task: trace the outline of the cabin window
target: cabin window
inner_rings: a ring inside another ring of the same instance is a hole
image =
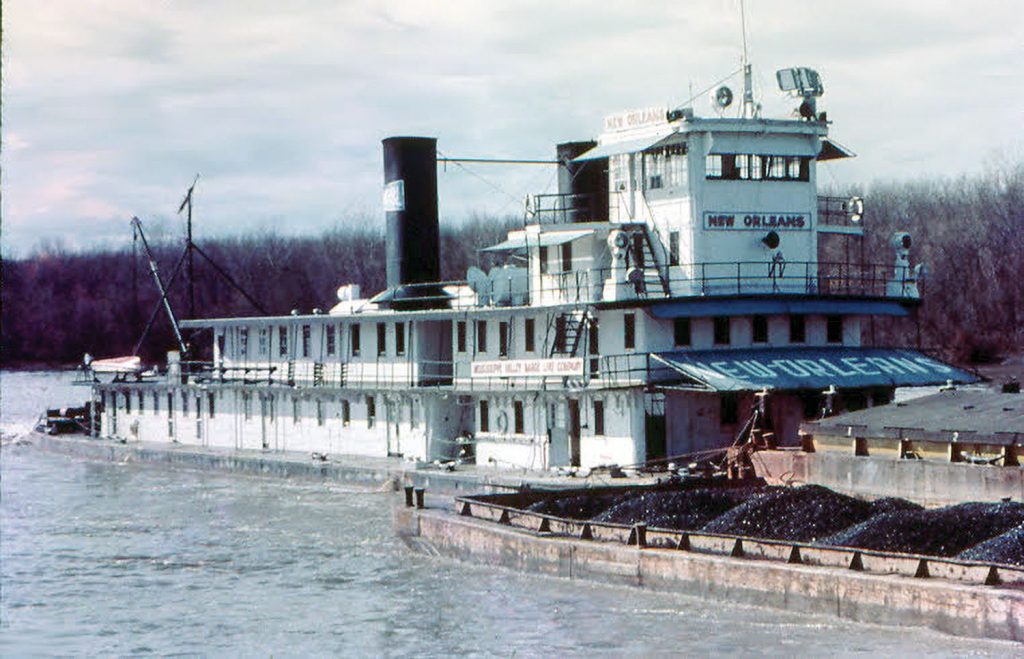
[[[341,401],[341,408],[342,426],[350,426],[351,416],[350,402],[346,399]]]
[[[676,144],[665,147],[665,183],[666,187],[673,188],[687,185],[687,150],[685,144]]]
[[[507,357],[509,353],[509,323],[503,321],[499,323],[499,356]]]
[[[767,317],[762,315],[755,315],[752,319],[752,343],[768,343],[768,326]]]
[[[692,339],[691,334],[691,320],[688,318],[676,318],[674,321],[674,346],[690,346]]]
[[[805,317],[802,315],[790,315],[790,343],[804,343],[806,340],[806,326]]]
[[[731,339],[730,334],[730,317],[721,316],[713,318],[713,340],[716,345],[728,345]]]
[[[268,336],[269,332],[269,328],[265,327],[261,327],[258,331],[258,352],[259,356],[265,356],[268,354],[269,346],[269,341]]]
[[[248,353],[248,328],[242,328],[238,329],[238,338],[239,342],[238,351],[240,357],[246,357]]]
[[[367,427],[373,427],[375,421],[376,413],[375,398],[371,395],[366,397],[367,415]]]
[[[477,353],[486,353],[487,349],[487,321],[477,321],[476,327],[477,341]]]
[[[397,322],[395,325],[396,353],[398,355],[405,355],[406,331],[405,322]]]
[[[359,356],[361,349],[361,325],[357,324],[352,324],[350,331],[351,352],[352,356]]]
[[[293,423],[296,424],[300,423],[301,411],[301,400],[297,397],[292,398],[292,409]]]
[[[311,331],[311,325],[302,325],[302,357],[306,358],[310,357]]]
[[[457,321],[456,326],[456,346],[458,352],[466,352],[467,344],[467,330],[466,321]]]
[[[520,435],[525,434],[524,405],[522,401],[514,401],[513,406],[514,416],[514,433]]]
[[[336,343],[337,339],[336,334],[336,328],[332,325],[326,325],[324,329],[326,336],[325,340],[326,344],[326,351],[328,356],[334,356],[336,353]]]
[[[830,315],[826,317],[827,339],[828,343],[843,343],[843,317],[839,315]]]
[[[572,268],[572,242],[566,242],[561,244],[561,260],[562,272],[569,272]]]
[[[288,331],[286,326],[281,326],[278,328],[279,346],[279,357],[285,357],[288,355]]]
[[[670,231],[669,236],[669,265],[675,266],[680,264],[680,231]]]
[[[548,250],[547,246],[540,246],[538,255],[539,257],[540,271],[543,275],[549,272],[549,257]]]
[[[625,190],[628,186],[629,176],[629,155],[624,154],[609,157],[609,172],[610,186],[613,191]]]
[[[325,415],[324,402],[318,398],[316,401],[316,411],[317,425],[321,427],[325,425]]]
[[[664,186],[664,170],[665,158],[663,150],[648,151],[643,154],[646,184],[645,188],[649,190],[661,190]]]
[[[624,316],[624,349],[631,350],[635,348],[636,342],[635,329],[636,331],[636,318],[634,313],[626,313]]]
[[[760,180],[762,175],[761,164],[761,157],[757,155],[747,154],[737,155],[737,166],[739,170],[739,178],[746,180]]]
[[[566,353],[566,347],[567,320],[564,315],[558,315],[555,320],[554,351],[558,353]]]
[[[738,400],[736,394],[722,394],[720,397],[720,424],[724,426],[727,425],[735,425],[738,421]]]
[[[589,320],[588,341],[589,354],[594,355],[600,354],[599,347],[599,343],[600,336],[598,323],[596,317]]]
[[[603,436],[605,433],[605,426],[604,405],[602,400],[595,400],[593,403],[593,407],[594,435],[599,436]]]
[[[706,159],[705,174],[707,179],[738,180],[803,181],[809,181],[810,157],[751,154],[709,154]]]
[[[376,323],[377,345],[377,355],[381,356],[386,354],[386,336],[387,332],[385,323]]]
[[[596,377],[599,374],[600,336],[598,323],[596,318],[592,318],[589,323],[588,338],[588,353],[592,356],[589,361],[589,371],[591,375]]]
[[[479,426],[480,432],[489,432],[489,410],[488,401],[482,399],[479,403]]]

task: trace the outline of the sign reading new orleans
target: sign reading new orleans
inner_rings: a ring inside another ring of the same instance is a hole
[[[559,376],[582,376],[584,372],[584,358],[557,358],[550,359],[505,360],[493,361],[475,361],[471,363],[471,377],[536,377]]]
[[[604,121],[604,131],[609,132],[627,130],[644,126],[667,123],[667,116],[668,110],[667,106],[660,106],[626,111],[606,117]]]
[[[704,213],[704,229],[711,230],[808,230],[812,227],[809,213],[771,213],[749,212],[724,212],[710,211]]]

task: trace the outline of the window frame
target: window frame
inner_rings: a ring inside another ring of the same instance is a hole
[[[713,344],[718,346],[727,345],[731,345],[731,327],[732,329],[731,317],[727,316],[715,316],[713,319]]]
[[[751,342],[757,344],[765,344],[769,343],[770,335],[768,317],[762,314],[754,314],[751,319]]]

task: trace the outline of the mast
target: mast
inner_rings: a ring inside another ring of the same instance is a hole
[[[178,210],[179,215],[187,207],[187,230],[186,243],[187,265],[187,274],[189,289],[189,318],[193,320],[196,316],[194,279],[194,266],[192,220],[192,202],[194,189],[200,174],[196,174],[194,181],[188,190]]]
[[[742,61],[743,79],[744,88],[743,91],[742,118],[749,118],[756,115],[755,103],[753,98],[752,79],[752,68],[748,56],[746,27],[745,12],[745,4],[744,0],[740,0],[742,41],[743,51]]]

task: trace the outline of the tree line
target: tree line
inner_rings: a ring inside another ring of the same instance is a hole
[[[871,262],[892,265],[894,251],[889,243],[894,231],[907,231],[913,236],[912,261],[926,263],[928,273],[921,285],[923,304],[912,321],[872,321],[864,341],[893,345],[915,344],[940,349],[946,357],[960,362],[992,360],[1002,353],[1024,348],[1024,163],[994,168],[982,176],[875,185],[865,197],[863,252]],[[159,298],[140,250],[126,249],[73,253],[58,249],[41,249],[28,257],[3,262],[0,363],[6,366],[78,363],[87,351],[99,357],[130,354]],[[336,288],[342,283],[358,283],[366,295],[385,287],[384,236],[378,218],[351,218],[347,223],[313,237],[291,237],[268,231],[204,241],[199,246],[272,316],[334,306]],[[476,217],[455,226],[443,226],[441,236],[442,277],[447,280],[463,280],[467,267],[478,264],[480,247],[500,241],[510,229],[522,226],[519,217]],[[195,255],[197,316],[226,317],[260,313],[201,257]],[[168,321],[160,315],[139,352],[147,360],[159,360],[176,345]],[[164,238],[152,246],[166,282],[182,254],[182,243]],[[174,310],[183,315],[189,307],[184,275],[179,272],[169,295]]]

